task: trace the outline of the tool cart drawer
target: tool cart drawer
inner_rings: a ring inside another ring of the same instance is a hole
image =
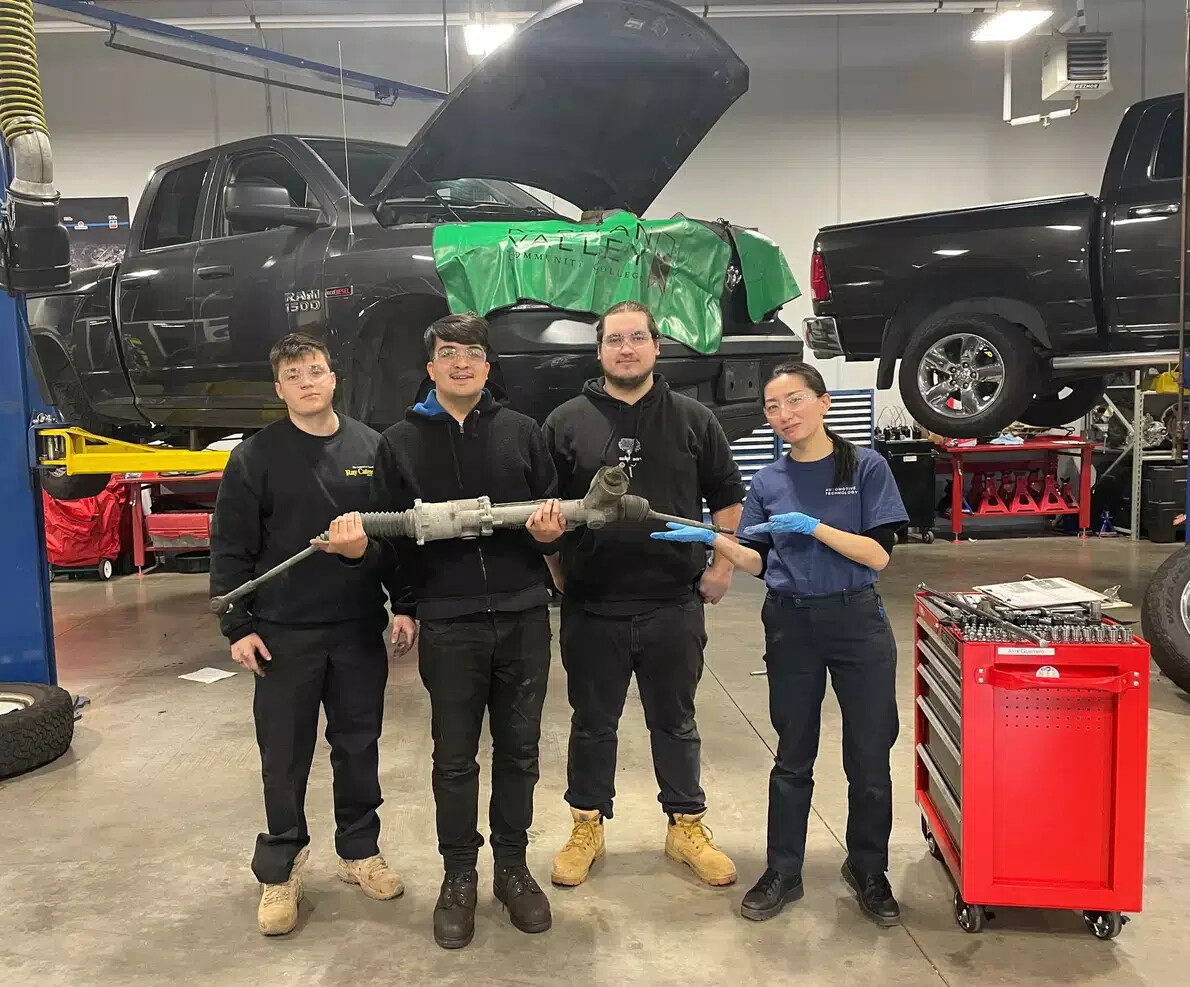
[[[956,673],[958,675],[958,665],[959,661],[957,647],[957,643],[952,640],[941,635],[938,630],[931,626],[920,615],[917,619],[917,627],[921,632],[918,637],[919,641],[927,640],[933,644],[939,652],[953,659]]]
[[[926,697],[918,696],[917,704],[928,724],[921,734],[922,741],[940,770],[956,800],[961,804],[962,792],[962,783],[961,752],[958,744],[943,725],[941,719]]]
[[[941,770],[924,744],[918,744],[917,751],[920,760],[926,771],[926,780],[925,790],[932,804],[936,809],[947,828],[948,835],[955,848],[961,851],[963,838],[962,827],[962,814],[960,804],[948,787]]]
[[[930,662],[946,670],[955,685],[954,694],[957,703],[961,694],[961,681],[962,677],[961,664],[958,655],[952,652],[932,636],[923,636],[918,639],[918,644]]]
[[[957,710],[962,710],[962,689],[959,672],[953,664],[939,655],[936,649],[931,647],[928,641],[922,640],[918,646],[921,652],[919,666],[928,669],[944,692],[946,697]]]
[[[918,668],[918,675],[928,691],[925,697],[932,711],[936,714],[941,726],[946,730],[957,747],[961,748],[962,738],[962,721],[960,709],[951,699],[942,685],[936,671],[927,665],[921,664]]]

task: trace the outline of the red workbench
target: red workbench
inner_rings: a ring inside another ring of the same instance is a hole
[[[1125,912],[1138,913],[1142,908],[1150,647],[1138,637],[1119,643],[1055,643],[1037,647],[1021,641],[964,640],[959,628],[942,620],[923,593],[917,595],[914,633],[915,791],[929,852],[945,866],[955,886],[953,913],[965,932],[980,932],[993,906],[1082,910],[1088,928],[1101,939],[1119,934]]]
[[[113,478],[130,487],[132,519],[133,561],[137,569],[143,569],[146,561],[146,534],[154,534],[150,529],[153,524],[159,524],[158,537],[147,549],[152,552],[185,551],[209,547],[209,511],[169,512],[146,517],[143,507],[142,491],[146,488],[204,483],[219,483],[223,471],[213,471],[208,473],[188,474],[146,472],[124,474]]]
[[[937,448],[941,455],[935,470],[952,478],[950,521],[952,535],[957,541],[963,531],[964,472],[990,477],[997,473],[1013,475],[1015,490],[1007,497],[996,497],[976,509],[974,503],[982,492],[973,489],[969,498],[973,503],[972,518],[996,516],[1051,516],[1078,515],[1080,533],[1085,534],[1090,527],[1091,475],[1091,458],[1098,444],[1091,440],[1058,438],[1027,439],[1021,445],[944,445]],[[1060,490],[1050,481],[1061,455],[1079,456],[1079,492]],[[1032,492],[1026,479],[1023,491],[1019,477],[1034,471],[1039,463],[1044,466],[1044,489],[1039,493]]]

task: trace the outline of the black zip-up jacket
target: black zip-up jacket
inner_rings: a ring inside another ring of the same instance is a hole
[[[550,413],[542,430],[557,468],[560,498],[583,497],[598,467],[621,464],[630,474],[630,492],[646,498],[654,510],[700,520],[704,501],[712,513],[742,502],[746,492],[724,431],[712,412],[699,402],[671,391],[663,376],[655,374],[652,389],[633,406],[607,395],[601,379],[588,380],[581,394]],[[583,602],[588,609],[611,614],[642,612],[652,603],[684,602],[694,598],[699,579],[706,566],[706,546],[658,541],[648,537],[649,532],[665,528],[653,522],[611,524],[599,530],[579,528],[562,536],[561,549],[566,596]]]
[[[381,435],[354,419],[339,414],[339,430],[331,436],[315,436],[298,429],[288,418],[272,423],[235,447],[223,472],[211,526],[210,594],[222,595],[305,548],[341,513],[371,510],[370,479]],[[290,625],[315,625],[357,620],[375,622],[378,633],[386,623],[382,584],[394,592],[393,556],[379,572],[341,563],[340,556],[319,553],[266,583],[219,618],[222,632],[232,643],[255,631],[255,619]]]
[[[493,504],[556,497],[556,474],[538,425],[531,418],[499,405],[486,390],[477,406],[461,424],[441,407],[434,392],[407,412],[405,420],[384,431],[376,459],[371,496],[379,511],[398,511],[412,508],[416,499],[431,502],[488,496]],[[409,579],[409,595],[416,603],[402,611],[422,619],[440,620],[487,612],[518,612],[549,603],[544,556],[556,549],[537,542],[525,529],[503,530],[472,540],[453,539],[430,542],[418,547],[411,539],[370,539],[366,563],[383,565],[395,550],[401,557],[400,573]]]

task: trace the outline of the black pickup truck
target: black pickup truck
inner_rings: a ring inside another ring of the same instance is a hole
[[[748,68],[703,19],[666,0],[568,0],[537,15],[461,83],[406,146],[340,138],[258,137],[188,155],[155,169],[140,202],[121,264],[76,272],[70,290],[29,301],[29,319],[40,378],[66,420],[98,433],[204,441],[261,426],[280,414],[267,357],[271,345],[288,331],[305,330],[329,340],[339,376],[337,399],[344,411],[379,428],[397,420],[426,384],[422,332],[449,309],[432,254],[433,231],[438,224],[489,220],[506,223],[563,218],[524,187],[551,194],[584,211],[624,209],[641,216],[717,120],[748,88]],[[724,273],[721,345],[710,355],[665,338],[659,366],[674,387],[712,407],[733,439],[761,424],[757,386],[768,367],[802,352],[801,339],[772,312],[750,320],[737,252]],[[491,313],[493,384],[518,409],[541,420],[597,372],[593,312],[562,311],[534,302]],[[704,223],[730,240],[728,223]]]
[[[1180,95],[1145,100],[1127,109],[1108,157],[1100,196],[1074,195],[828,227],[819,231],[812,256],[811,281],[814,316],[803,323],[804,337],[816,356],[878,361],[877,385],[890,388],[898,359],[900,397],[918,423],[946,437],[978,437],[993,434],[1015,421],[1048,426],[1072,423],[1089,410],[1101,395],[1106,374],[1130,367],[1158,366],[1177,361],[1183,101]]]

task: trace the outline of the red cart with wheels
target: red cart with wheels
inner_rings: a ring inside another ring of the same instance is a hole
[[[923,592],[916,599],[914,665],[916,796],[928,849],[946,867],[955,886],[955,919],[966,932],[981,932],[994,906],[1078,910],[1095,936],[1110,940],[1119,934],[1128,913],[1140,913],[1142,901],[1149,677],[1149,645],[1135,637],[1126,643],[1057,643],[1037,647],[1021,641],[968,641]]]

